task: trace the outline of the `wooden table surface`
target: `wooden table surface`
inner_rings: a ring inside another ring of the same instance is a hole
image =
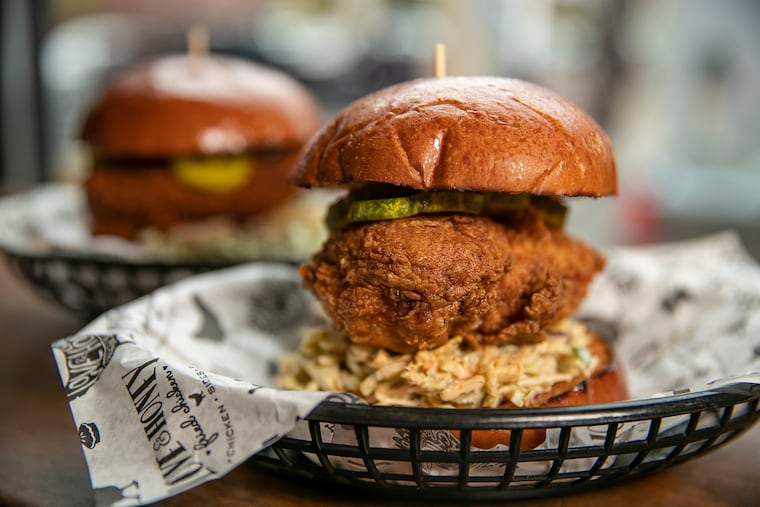
[[[16,274],[10,272],[5,258],[0,255],[0,404],[0,505],[59,506],[90,506],[93,501],[81,445],[62,390],[49,345],[54,340],[75,332],[85,324],[41,297]],[[615,505],[708,507],[713,506],[760,506],[760,426],[756,426],[748,432],[712,453],[665,471],[596,491],[519,503],[537,507],[611,506]],[[183,506],[206,505],[268,507],[298,505],[302,507],[382,505],[407,506],[413,502],[394,502],[340,492],[272,474],[246,463],[219,480],[210,482],[158,504],[164,506]]]

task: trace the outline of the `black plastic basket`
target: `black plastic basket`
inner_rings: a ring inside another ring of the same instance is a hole
[[[231,266],[231,263],[180,263],[140,262],[108,257],[90,257],[64,254],[46,255],[36,255],[5,251],[6,256],[12,267],[39,291],[72,312],[85,319],[90,319],[112,308],[124,304],[164,286],[189,276]]]
[[[728,385],[712,390],[650,399],[586,406],[527,409],[413,409],[324,402],[307,417],[308,437],[285,436],[251,460],[268,469],[318,481],[371,490],[379,494],[418,499],[467,501],[472,500],[516,499],[570,493],[599,487],[675,465],[704,454],[729,441],[751,426],[760,416],[760,384],[741,383]],[[511,429],[510,445],[484,450],[470,447],[472,432],[487,429]],[[520,450],[520,443],[525,431],[545,427],[550,444],[536,449]],[[352,442],[335,443],[324,438],[335,426],[353,435]],[[377,445],[372,438],[378,431],[397,435],[392,445]],[[573,436],[580,432],[596,434],[593,444],[577,445]],[[448,435],[451,448],[435,448],[442,435]],[[458,440],[450,430],[458,430]]]

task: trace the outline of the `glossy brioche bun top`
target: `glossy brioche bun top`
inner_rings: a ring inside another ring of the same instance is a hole
[[[239,153],[245,151],[299,149],[316,131],[321,123],[320,112],[316,101],[306,88],[289,76],[279,71],[237,58],[208,55],[200,56],[173,55],[166,56],[125,69],[110,82],[86,118],[80,137],[98,153],[120,156],[141,157],[160,157],[180,155],[205,155]]]
[[[368,182],[381,182],[423,190],[456,190],[522,192],[553,195],[600,197],[617,193],[616,167],[611,142],[595,121],[573,104],[545,88],[520,80],[491,77],[447,77],[412,80],[384,89],[359,99],[338,113],[314,138],[298,170],[296,183],[303,186],[329,186]]]

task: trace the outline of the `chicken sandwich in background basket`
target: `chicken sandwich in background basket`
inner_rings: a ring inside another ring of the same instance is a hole
[[[609,196],[617,193],[616,167],[611,142],[597,124],[578,107],[545,88],[518,80],[494,77],[440,77],[405,82],[361,98],[337,114],[312,141],[298,169],[297,184],[306,187],[343,187],[350,191],[328,211],[329,240],[300,271],[306,288],[316,296],[331,324],[307,334],[299,350],[280,358],[279,384],[284,388],[351,392],[373,405],[466,408],[506,408],[597,403],[626,399],[625,382],[607,340],[573,317],[594,277],[605,266],[603,255],[563,231],[567,198]],[[472,444],[483,449],[510,442],[508,430],[473,431]],[[542,431],[524,433],[522,447],[533,447],[542,442]]]
[[[126,68],[111,79],[85,119],[81,137],[91,153],[91,166],[85,185],[92,231],[95,236],[113,236],[140,242],[150,253],[180,261],[222,261],[258,258],[303,260],[311,255],[325,237],[323,219],[326,202],[297,189],[290,183],[301,148],[321,125],[320,109],[311,93],[291,76],[272,68],[238,58],[202,53],[164,56]]]

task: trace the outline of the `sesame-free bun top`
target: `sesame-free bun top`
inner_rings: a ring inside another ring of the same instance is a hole
[[[389,87],[359,99],[344,109],[322,128],[312,141],[299,167],[295,182],[303,186],[328,186],[370,182],[381,182],[423,190],[454,190],[524,192],[550,195],[583,196],[606,196],[617,192],[616,166],[611,142],[595,121],[575,105],[543,87],[519,80],[493,77],[446,77],[413,80]]]
[[[284,150],[300,148],[321,125],[319,107],[308,90],[291,77],[277,70],[237,58],[208,55],[170,55],[135,65],[117,74],[106,87],[86,118],[80,137],[97,152],[116,156],[145,157],[228,154],[259,150]]]

